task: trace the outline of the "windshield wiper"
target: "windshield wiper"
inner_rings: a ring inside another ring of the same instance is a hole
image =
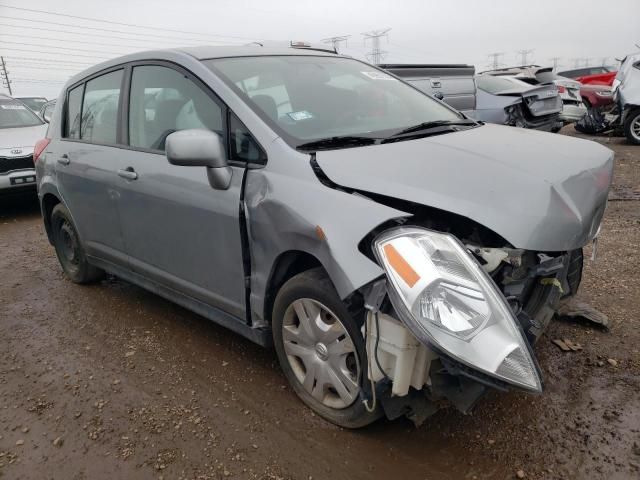
[[[361,136],[335,136],[333,137],[329,137],[301,144],[295,147],[298,150],[317,150],[339,148],[343,148],[360,146],[371,145],[380,140],[376,138]]]
[[[425,130],[428,130],[440,127],[459,126],[470,126],[479,124],[475,121],[470,119],[462,119],[458,120],[442,120],[425,122],[406,128],[395,133],[388,138],[393,138],[407,134]]]

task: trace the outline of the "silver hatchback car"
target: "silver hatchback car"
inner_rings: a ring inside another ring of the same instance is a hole
[[[98,65],[70,79],[58,101],[44,145],[35,160],[45,230],[69,279],[80,284],[97,280],[106,272],[142,286],[265,346],[273,344],[283,371],[299,398],[326,419],[344,427],[361,427],[386,414],[390,419],[405,415],[419,423],[447,400],[466,413],[488,389],[542,391],[543,384],[532,346],[550,320],[561,298],[576,293],[582,272],[582,247],[595,238],[605,210],[613,166],[613,152],[598,144],[568,137],[476,122],[386,72],[359,60],[308,48],[207,47],[137,53]]]

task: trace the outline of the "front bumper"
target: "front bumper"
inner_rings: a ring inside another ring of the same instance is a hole
[[[559,118],[565,124],[576,122],[582,118],[587,112],[586,106],[582,105],[574,104],[570,104],[564,103],[562,111]]]
[[[23,170],[12,171],[4,174],[0,174],[0,194],[5,194],[18,193],[24,191],[36,191],[36,176],[35,169],[25,169]]]
[[[392,310],[387,314],[380,313],[375,321],[372,313],[367,316],[367,352],[377,351],[378,357],[367,363],[372,366],[367,376],[378,385],[377,390],[385,413],[390,420],[404,414],[418,424],[441,407],[440,401],[445,400],[464,413],[468,413],[483,395],[491,389],[506,391],[516,387],[455,361],[452,357],[428,344],[423,344],[411,334],[396,312]],[[550,322],[563,296],[575,294],[580,282],[582,256],[580,250],[555,257],[546,257],[533,267],[522,267],[521,271],[514,269],[501,289],[518,311],[517,318],[530,346],[537,341]],[[579,271],[575,268],[579,259],[580,265]]]

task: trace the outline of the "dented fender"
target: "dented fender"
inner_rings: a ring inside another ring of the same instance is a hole
[[[358,250],[358,244],[366,235],[379,225],[391,219],[409,216],[409,214],[377,203],[363,196],[351,194],[325,186],[317,178],[310,164],[311,155],[296,152],[299,161],[291,161],[291,149],[279,138],[270,145],[268,167],[248,170],[244,195],[247,220],[252,270],[251,274],[250,303],[254,325],[265,319],[265,301],[272,271],[280,256],[287,252],[298,251],[312,255],[319,261],[328,273],[340,297],[344,298],[362,286],[383,274],[383,270],[374,262]],[[287,158],[286,162],[278,160]]]

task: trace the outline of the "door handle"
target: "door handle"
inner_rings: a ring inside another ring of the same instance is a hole
[[[63,154],[57,161],[61,164],[64,165],[69,165],[70,161],[69,157],[67,154]]]
[[[135,171],[132,167],[128,167],[125,169],[119,169],[117,173],[118,173],[119,176],[128,180],[135,180],[139,177]]]

